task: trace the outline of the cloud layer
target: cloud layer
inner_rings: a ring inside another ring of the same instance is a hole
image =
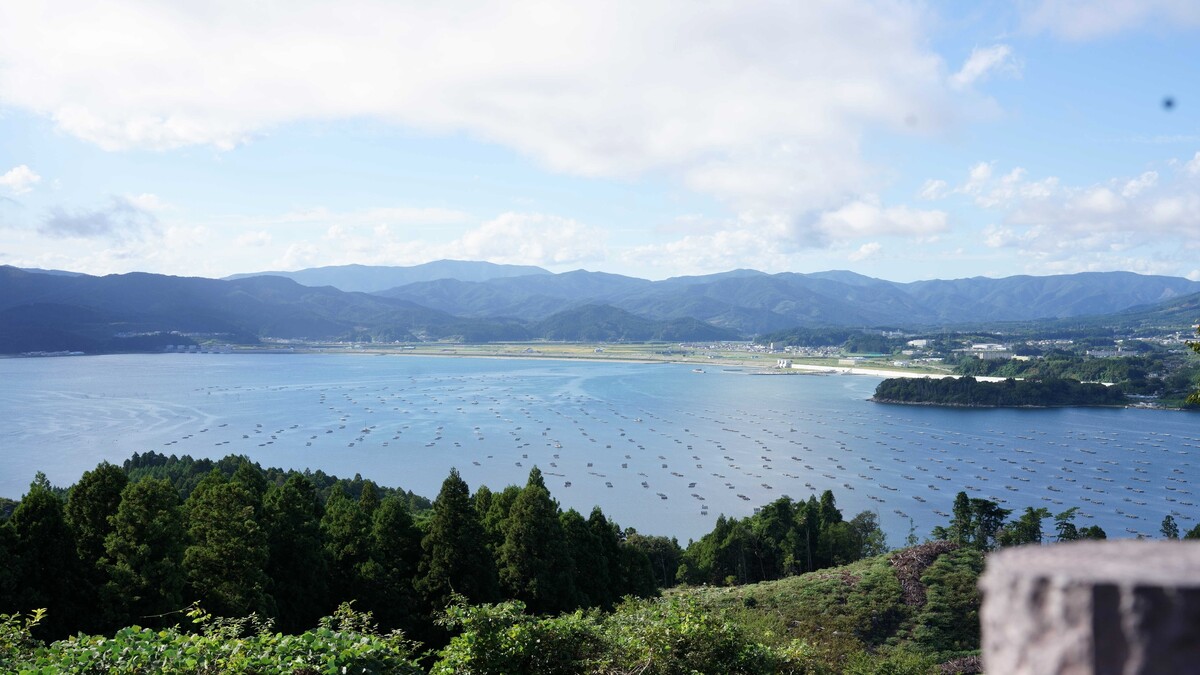
[[[97,239],[108,239],[118,241],[140,238],[155,231],[158,223],[157,219],[149,210],[138,204],[138,198],[113,196],[107,205],[97,208],[74,210],[58,208],[52,210],[39,227],[39,231],[42,235],[54,238]]]
[[[590,176],[623,177],[663,170],[687,187],[719,198],[737,210],[796,215],[839,206],[879,181],[858,149],[864,134],[877,129],[907,133],[937,133],[962,113],[960,89],[1009,61],[1007,46],[982,50],[953,78],[926,42],[927,18],[919,6],[892,0],[833,0],[797,3],[763,3],[618,0],[604,3],[430,3],[373,1],[162,3],[118,0],[108,3],[5,3],[0,9],[0,102],[46,115],[63,131],[108,149],[167,149],[198,144],[229,149],[290,122],[370,118],[437,133],[461,132],[515,149],[558,171]],[[47,40],[41,26],[54,26],[55,40]]]
[[[1070,185],[1056,176],[1034,179],[1020,166],[998,175],[992,163],[979,163],[969,168],[965,179],[953,189],[943,180],[929,180],[920,194],[927,199],[946,199],[954,196],[967,197],[976,207],[999,215],[999,222],[987,226],[982,233],[982,242],[992,249],[1015,249],[1031,269],[1040,273],[1119,269],[1150,273],[1176,274],[1200,248],[1200,152],[1190,159],[1169,161],[1160,169],[1088,185]]]
[[[1038,3],[1027,6],[1024,21],[1026,29],[1035,32],[1047,32],[1069,40],[1086,40],[1106,37],[1151,25],[1155,30],[1177,30],[1200,26],[1200,5],[1192,0],[1044,0]]]
[[[19,165],[0,175],[0,188],[13,195],[20,195],[30,192],[36,184],[41,181],[41,176],[26,165]]]

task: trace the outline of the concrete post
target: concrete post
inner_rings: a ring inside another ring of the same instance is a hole
[[[1007,549],[989,555],[980,585],[983,596],[981,619],[984,672],[1007,675],[1056,674],[1200,674],[1200,542],[1118,540],[1078,542]]]

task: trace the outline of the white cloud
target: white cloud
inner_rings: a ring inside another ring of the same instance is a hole
[[[713,273],[743,267],[751,267],[762,270],[785,270],[790,268],[791,257],[788,245],[782,240],[752,229],[728,229],[706,234],[686,236],[670,242],[637,246],[618,252],[614,259],[640,276],[655,277]]]
[[[245,233],[237,237],[235,243],[240,247],[263,247],[269,245],[272,241],[271,233],[260,230]]]
[[[277,226],[325,225],[333,223],[349,226],[372,226],[383,225],[406,226],[432,226],[469,223],[470,215],[460,210],[431,207],[379,207],[360,209],[352,211],[335,211],[322,207],[315,207],[262,218],[239,217],[239,220]]]
[[[370,225],[346,223],[334,215],[334,223],[310,236],[290,242],[272,266],[287,269],[339,264],[410,265],[438,259],[458,259],[481,260],[498,263],[555,266],[559,267],[604,259],[606,236],[602,230],[571,219],[546,214],[509,212],[484,222],[449,240],[413,239],[410,227],[384,223]]]
[[[657,170],[743,210],[798,215],[830,208],[875,187],[876,171],[859,153],[860,140],[877,129],[936,134],[972,110],[971,95],[955,92],[944,61],[930,48],[927,31],[933,22],[922,5],[884,0],[820,0],[812,2],[694,3],[676,0],[549,4],[541,2],[387,3],[374,0],[271,2],[160,3],[114,0],[105,4],[13,2],[0,5],[0,103],[47,116],[66,132],[109,149],[166,149],[199,144],[229,149],[291,122],[372,119],[434,133],[461,133],[516,149],[555,170],[590,176],[627,176]],[[1009,60],[980,57],[956,77],[974,80]]]
[[[960,88],[966,88],[977,82],[986,79],[992,72],[1005,72],[1009,74],[1017,74],[1019,69],[1012,56],[1012,50],[1008,45],[999,44],[988,47],[982,48],[975,48],[960,70],[949,79],[953,87]]]
[[[485,260],[500,263],[561,266],[602,259],[605,249],[605,236],[602,231],[573,220],[556,216],[533,213],[505,213],[466,233],[447,247],[448,257],[476,260]]]
[[[935,179],[929,179],[924,184],[918,194],[919,198],[930,201],[942,199],[948,194],[948,185],[945,180]]]
[[[2,175],[0,175],[0,188],[4,188],[14,195],[20,195],[30,192],[37,183],[41,181],[41,176],[31,169],[26,165],[22,164],[11,169]]]
[[[1048,32],[1069,40],[1085,40],[1101,38],[1150,25],[1158,29],[1185,29],[1200,26],[1200,5],[1193,0],[1043,0],[1025,7],[1023,21],[1026,29],[1033,32]]]
[[[1186,268],[1189,247],[1200,247],[1200,187],[1190,175],[1189,163],[1175,161],[1164,163],[1173,169],[1165,175],[1150,170],[1131,178],[1114,178],[1097,184],[1081,186],[1065,185],[1054,176],[1032,181],[1021,168],[995,178],[990,165],[978,164],[972,167],[966,180],[953,191],[970,196],[978,206],[1003,213],[1003,223],[983,228],[981,242],[991,248],[1014,248],[1039,273],[1104,269],[1123,269],[1151,273],[1173,273]]]
[[[876,242],[869,242],[864,244],[847,256],[848,261],[857,262],[874,257],[881,251],[882,247],[880,243]]]
[[[980,162],[970,168],[968,180],[958,191],[968,194],[979,194],[985,184],[991,179],[992,173],[992,168],[990,164],[985,162]]]
[[[149,212],[158,212],[166,210],[170,207],[156,195],[149,193],[143,193],[135,195],[127,195],[123,198],[137,208]]]
[[[744,213],[718,227],[707,221],[698,232],[669,241],[636,246],[614,252],[609,260],[642,275],[657,276],[653,271],[665,271],[665,276],[714,273],[736,268],[750,268],[767,271],[795,270],[801,264],[808,267],[826,265],[829,252],[814,250],[822,247],[855,262],[873,257],[883,249],[876,241],[861,242],[866,237],[897,237],[928,242],[950,227],[948,215],[942,211],[925,211],[903,206],[883,206],[877,197],[868,195],[817,215],[805,223],[770,211]]]
[[[1187,172],[1192,175],[1200,175],[1200,151],[1198,151],[1191,160],[1190,160],[1184,165]]]
[[[1072,198],[1070,206],[1084,214],[1088,214],[1098,217],[1106,217],[1121,212],[1125,207],[1127,203],[1116,195],[1110,188],[1101,186],[1084,189],[1080,191]]]
[[[1138,177],[1127,181],[1121,190],[1121,195],[1126,198],[1131,198],[1135,197],[1156,184],[1158,180],[1158,173],[1153,171],[1146,171]]]
[[[904,206],[883,207],[876,199],[868,198],[849,203],[835,210],[821,214],[816,227],[831,240],[846,240],[864,237],[885,236],[926,237],[947,230],[949,225],[947,212],[937,210],[919,210]]]
[[[1052,177],[1038,181],[1027,181],[1025,168],[1017,167],[997,180],[993,180],[993,168],[991,163],[979,162],[969,168],[966,181],[948,193],[969,195],[977,205],[986,208],[994,208],[1006,206],[1016,201],[1047,197],[1057,188],[1058,178]]]

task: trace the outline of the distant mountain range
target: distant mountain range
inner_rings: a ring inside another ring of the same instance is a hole
[[[321,285],[311,287],[277,275],[243,275],[223,280],[136,273],[101,277],[0,266],[0,353],[69,350],[93,352],[150,350],[191,341],[182,334],[248,344],[265,337],[322,340],[389,341],[451,340],[481,342],[541,339],[568,341],[728,341],[792,327],[906,327],[916,329],[1050,319],[1049,323],[1097,326],[1113,324],[1142,328],[1181,321],[1184,329],[1200,317],[1200,281],[1120,272],[992,279],[982,278],[895,283],[844,271],[768,274],[752,270],[653,281],[606,273],[581,271],[553,274],[539,268],[464,261],[441,261],[408,268],[349,266],[305,270],[291,274]],[[376,293],[354,292],[394,279],[411,280]]]
[[[440,260],[413,266],[375,266],[351,265],[310,268],[292,272],[275,271],[232,275],[224,279],[231,280],[262,276],[275,276],[287,278],[306,286],[332,286],[340,290],[350,292],[375,292],[413,283],[446,279],[477,282],[506,277],[551,274],[546,270],[536,266],[505,265],[475,261]]]
[[[929,326],[1006,321],[1025,321],[1112,313],[1200,292],[1200,283],[1181,278],[1141,275],[1123,272],[1091,273],[1037,277],[977,278],[896,283],[843,271],[802,274],[790,273],[768,274],[751,270],[737,270],[721,274],[652,281],[603,273],[579,271],[536,277],[515,277],[476,282],[449,279],[409,284],[377,293],[385,297],[402,299],[460,316],[482,318],[505,317],[530,321],[585,304],[607,304],[646,318],[662,320],[693,318],[748,335],[801,326]]]

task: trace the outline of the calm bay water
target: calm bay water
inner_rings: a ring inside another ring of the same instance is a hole
[[[360,475],[434,498],[450,467],[457,467],[471,487],[523,484],[532,465],[540,467],[555,498],[585,513],[598,503],[620,525],[687,540],[709,531],[719,513],[742,516],[785,494],[797,499],[831,488],[847,518],[864,509],[876,510],[892,544],[900,544],[912,518],[921,537],[946,520],[958,489],[1000,501],[1008,508],[1081,506],[1079,525],[1100,524],[1112,536],[1157,535],[1161,519],[1171,512],[1185,529],[1200,521],[1192,484],[1200,457],[1200,418],[1186,413],[1132,409],[966,410],[878,405],[867,401],[879,379],[855,376],[770,376],[710,365],[703,374],[683,365],[349,355],[127,355],[0,360],[0,495],[17,498],[40,469],[57,485],[68,485],[103,459],[119,464],[137,450],[211,457],[242,453],[265,466],[321,469],[340,476]]]

